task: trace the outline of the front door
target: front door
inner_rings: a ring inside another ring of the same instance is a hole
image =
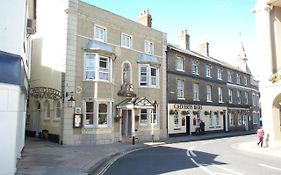
[[[186,116],[186,135],[190,135],[190,116],[188,116],[190,115]]]
[[[132,132],[131,134],[132,126],[132,111],[130,110],[122,110],[122,128],[121,130],[122,136],[126,137],[131,136]]]

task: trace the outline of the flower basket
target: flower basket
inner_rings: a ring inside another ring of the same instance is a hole
[[[181,112],[182,115],[187,115],[188,113],[189,112],[184,110],[182,111]]]
[[[175,112],[172,108],[169,112],[170,115],[174,115],[175,113]]]
[[[205,111],[204,113],[205,115],[209,115],[211,113],[209,111]]]
[[[222,115],[225,113],[222,111],[219,113]]]
[[[194,116],[195,115],[199,114],[199,111],[193,111]]]
[[[218,113],[218,111],[215,111],[214,114],[217,115]]]
[[[121,116],[118,116],[114,117],[115,122],[118,122],[121,118]]]

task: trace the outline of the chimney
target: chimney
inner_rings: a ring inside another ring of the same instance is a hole
[[[209,43],[207,42],[205,42],[199,45],[199,47],[200,50],[198,51],[203,55],[209,57]]]
[[[138,22],[148,27],[152,27],[152,17],[149,13],[149,10],[147,9],[145,10],[140,14],[138,18]]]
[[[190,48],[190,42],[189,44],[190,36],[189,37],[188,33],[187,29],[183,29],[180,31],[179,38],[179,46],[184,49],[189,50]]]

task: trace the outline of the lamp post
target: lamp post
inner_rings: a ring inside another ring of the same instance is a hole
[[[70,92],[70,98],[68,99],[67,103],[67,107],[70,108],[74,108],[75,106],[75,102],[76,102],[74,98],[73,97],[73,92]],[[66,91],[66,97],[68,97],[69,95],[68,91],[67,93]]]

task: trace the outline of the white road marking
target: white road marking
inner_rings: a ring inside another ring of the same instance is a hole
[[[190,153],[193,157],[197,157],[197,156],[193,151],[193,147],[190,148]]]
[[[234,174],[239,175],[244,175],[240,173],[239,173],[224,167],[213,163],[212,165],[216,166],[216,167],[231,173]]]
[[[202,165],[198,163],[192,158],[190,158],[192,162],[196,165],[201,169],[207,173],[211,175],[217,175]]]
[[[186,151],[187,156],[190,157],[190,154],[188,148]]]
[[[281,168],[274,167],[269,165],[263,164],[258,164],[261,166],[272,169],[279,171],[281,171]]]

